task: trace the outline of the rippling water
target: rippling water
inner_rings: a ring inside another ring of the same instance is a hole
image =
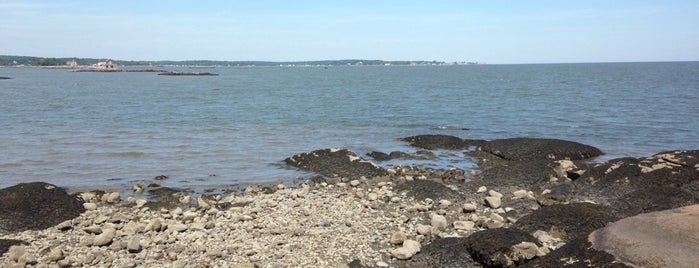
[[[566,139],[597,146],[606,153],[600,160],[623,156],[639,157],[670,149],[699,149],[699,62],[677,63],[639,63],[385,67],[302,67],[215,68],[215,77],[159,76],[154,73],[96,73],[24,68],[0,68],[0,75],[15,78],[0,81],[0,188],[28,181],[45,181],[72,188],[91,187],[121,187],[163,174],[170,176],[168,187],[214,188],[243,183],[285,180],[306,174],[284,167],[281,160],[294,154],[329,147],[345,147],[362,154],[371,151],[416,151],[395,138],[421,134],[446,134],[469,138],[493,139],[524,136]],[[445,160],[422,164],[468,168],[473,164],[462,160],[461,152],[441,152]]]

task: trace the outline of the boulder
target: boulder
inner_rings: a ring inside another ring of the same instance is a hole
[[[526,138],[511,138],[507,139],[501,139],[488,142],[479,147],[479,150],[484,151],[504,159],[514,161],[539,160],[561,160],[565,159],[572,160],[578,160],[587,159],[602,155],[602,151],[594,147],[575,142],[556,139]]]
[[[34,182],[32,183],[22,183],[8,188],[0,189],[0,233],[7,232],[16,232],[26,230],[38,230],[47,228],[58,224],[64,221],[72,219],[78,216],[85,211],[82,199],[74,195],[68,195],[64,189],[51,184],[40,182]]]
[[[284,160],[286,164],[304,170],[318,173],[330,177],[345,177],[350,178],[371,177],[387,175],[386,170],[377,165],[358,156],[354,153],[346,149],[336,148],[331,149],[326,149],[318,150],[306,153],[298,154]]]
[[[642,214],[620,220],[593,232],[589,235],[589,239],[594,249],[607,252],[629,266],[640,267],[695,267],[699,262],[699,212],[699,204],[675,209]]]
[[[544,256],[532,260],[519,267],[554,267],[587,268],[591,267],[610,268],[630,268],[631,266],[626,265],[617,261],[614,256],[606,252],[594,249],[586,236],[583,236],[570,241],[560,248]]]

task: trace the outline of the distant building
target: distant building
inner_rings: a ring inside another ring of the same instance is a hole
[[[99,62],[95,64],[92,66],[94,69],[105,70],[116,70],[117,68],[117,66],[112,60],[108,59],[109,60]]]
[[[72,68],[78,67],[78,64],[74,58],[73,60],[69,61],[66,62],[66,65],[70,67],[74,67]]]

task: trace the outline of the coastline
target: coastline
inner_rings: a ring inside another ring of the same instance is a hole
[[[201,267],[423,267],[427,265],[477,266],[482,265],[554,265],[565,257],[594,261],[598,264],[615,262],[615,257],[605,252],[589,248],[582,238],[611,222],[645,213],[697,204],[697,192],[691,186],[699,180],[699,151],[669,151],[642,158],[623,158],[595,164],[586,164],[585,160],[596,154],[595,148],[571,142],[540,139],[503,139],[480,144],[474,155],[478,157],[480,174],[467,174],[457,169],[438,170],[417,166],[397,166],[369,176],[371,163],[346,150],[336,149],[319,150],[290,157],[286,163],[318,163],[307,167],[317,173],[350,172],[341,176],[322,175],[308,178],[295,189],[280,185],[252,185],[239,192],[198,196],[165,187],[135,187],[133,194],[123,195],[118,192],[93,191],[79,194],[84,210],[79,216],[59,222],[52,227],[0,233],[0,241],[21,240],[28,244],[9,247],[0,262],[7,264],[78,266],[157,267],[174,266]],[[417,136],[406,138],[414,147],[459,149],[476,142],[443,136]],[[148,200],[136,194],[143,190],[156,198]],[[463,183],[465,177],[471,178],[471,182]]]

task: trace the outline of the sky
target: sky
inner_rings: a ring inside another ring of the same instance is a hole
[[[0,0],[0,55],[13,55],[51,57],[106,58],[121,60],[156,60],[299,61],[353,59],[465,61],[490,63],[630,62],[647,61],[699,61],[699,0],[650,1],[639,0],[501,1],[379,0],[325,1],[216,0],[204,1],[152,0],[146,1],[60,0],[42,1]]]

